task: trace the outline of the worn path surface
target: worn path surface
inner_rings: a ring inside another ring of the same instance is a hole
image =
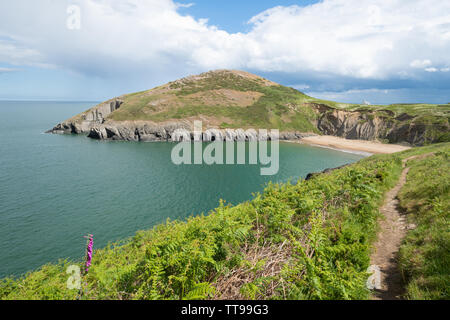
[[[373,291],[372,299],[377,300],[394,300],[401,299],[404,292],[403,278],[398,267],[398,254],[399,248],[403,239],[406,234],[407,230],[415,228],[415,225],[408,225],[405,217],[399,209],[399,201],[397,197],[400,190],[406,182],[407,177],[409,170],[407,166],[407,162],[418,157],[414,156],[403,160],[403,170],[397,185],[388,192],[385,197],[385,202],[379,211],[386,217],[380,223],[381,232],[378,235],[378,239],[375,245],[375,249],[371,257],[371,264],[379,267],[380,271],[381,289]],[[432,154],[421,155],[420,158],[426,157]]]

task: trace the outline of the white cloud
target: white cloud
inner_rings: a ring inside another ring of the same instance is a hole
[[[37,50],[18,45],[12,41],[0,40],[0,62],[5,62],[10,64],[25,65],[43,65],[39,62],[43,60],[43,58]]]
[[[0,67],[0,74],[3,73],[7,73],[17,71],[16,69],[12,68],[8,68]]]
[[[189,8],[195,5],[195,3],[185,3],[187,4],[180,3],[176,3],[177,8],[178,7],[185,8]]]
[[[450,2],[417,0],[409,1],[372,1],[370,6],[365,6],[363,1],[347,0],[326,1],[309,7],[277,7],[262,13],[251,20],[254,26],[253,30],[248,34],[262,53],[260,57],[249,62],[252,67],[266,70],[287,71],[299,71],[308,70],[331,73],[359,78],[386,78],[411,68],[408,61],[421,61],[425,65],[431,63],[430,58],[436,63],[449,62],[450,40],[447,36],[450,28]]]
[[[428,59],[423,60],[419,60],[415,59],[417,60],[412,61],[410,65],[411,67],[416,68],[424,68],[429,66],[433,63]]]
[[[426,60],[415,60],[411,62],[410,66],[414,68],[421,69],[425,70],[425,71],[430,73],[441,72],[446,72],[450,71],[450,69],[449,67],[445,67],[437,68],[432,66],[432,62],[428,59],[424,59]]]
[[[328,0],[306,7],[274,7],[250,19],[250,32],[232,34],[210,25],[207,20],[197,20],[189,16],[183,16],[177,10],[181,5],[171,0],[99,0],[71,1],[81,7],[81,30],[70,30],[66,28],[66,2],[47,0],[33,1],[17,0],[0,2],[0,35],[14,39],[9,42],[0,42],[0,62],[15,64],[33,64],[50,65],[92,75],[120,77],[135,73],[156,77],[173,72],[183,74],[219,68],[239,68],[271,72],[276,72],[332,75],[362,79],[386,79],[399,77],[414,79],[421,72],[439,68],[444,69],[450,62],[450,2],[438,0],[413,0],[407,1],[373,0],[367,6],[360,0]]]

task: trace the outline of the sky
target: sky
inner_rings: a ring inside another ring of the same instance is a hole
[[[432,0],[246,0],[33,0],[0,1],[0,100],[59,100],[100,101],[124,94],[148,89],[182,77],[216,69],[239,69],[254,73],[284,85],[293,87],[314,97],[344,102],[381,104],[425,102],[432,103],[450,103],[450,1]]]

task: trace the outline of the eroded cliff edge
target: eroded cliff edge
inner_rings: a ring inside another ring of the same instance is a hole
[[[368,108],[362,111],[351,111],[338,109],[322,104],[314,104],[310,105],[316,110],[318,116],[316,126],[323,134],[341,137],[348,139],[375,140],[392,143],[407,143],[411,145],[419,146],[428,143],[443,142],[449,140],[449,117],[448,113],[439,118],[435,117],[427,117],[405,113],[397,114],[391,110],[383,109],[371,110]]]

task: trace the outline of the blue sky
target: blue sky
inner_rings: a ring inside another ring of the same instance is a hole
[[[190,14],[197,18],[207,18],[211,24],[215,25],[222,29],[226,30],[233,33],[240,32],[246,32],[250,30],[250,27],[247,22],[254,16],[268,9],[278,6],[289,6],[293,5],[306,6],[317,2],[319,1],[305,0],[248,0],[230,0],[226,1],[222,0],[205,0],[195,1],[186,0],[177,2],[184,4],[194,4],[188,8],[184,8],[179,12]]]
[[[361,103],[364,99],[374,103],[421,102],[446,103],[450,100],[450,2],[435,0],[407,0],[401,1],[379,0],[354,0],[294,1],[282,0],[238,1],[198,0],[44,0],[0,2],[0,99],[29,100],[104,100],[126,93],[148,89],[181,77],[214,69],[242,69],[298,89],[313,96],[337,101]]]

